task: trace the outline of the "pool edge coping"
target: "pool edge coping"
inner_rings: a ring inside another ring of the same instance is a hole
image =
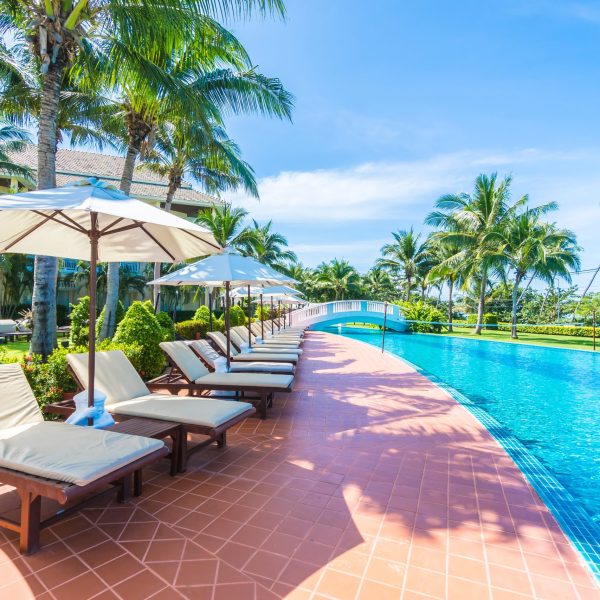
[[[580,505],[576,498],[564,487],[541,461],[526,448],[523,443],[495,418],[465,395],[433,374],[404,358],[384,349],[383,353],[406,364],[433,383],[445,391],[460,405],[470,412],[515,463],[528,483],[544,503],[579,556],[584,565],[588,568],[597,585],[600,585],[600,545],[596,540],[600,539],[600,527]],[[353,340],[375,348],[373,344],[360,340]],[[594,532],[595,536],[586,535],[588,531]]]

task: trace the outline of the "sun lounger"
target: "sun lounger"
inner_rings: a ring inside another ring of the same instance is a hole
[[[266,340],[278,340],[278,339],[295,341],[299,342],[303,341],[304,337],[301,333],[292,333],[294,332],[286,333],[282,332],[278,335],[276,331],[273,335],[271,332],[270,324],[265,322],[264,327],[264,338],[263,335],[263,328],[260,322],[255,322],[251,324],[251,330],[256,337],[260,337]]]
[[[250,352],[256,354],[263,353],[269,353],[273,354],[280,353],[300,355],[302,354],[302,350],[297,348],[285,347],[279,347],[271,346],[267,347],[258,345],[254,345],[250,348]],[[244,346],[248,344],[247,337],[243,337],[236,331],[232,329],[230,332],[231,342],[240,352]]]
[[[187,433],[194,433],[208,436],[207,440],[189,448],[183,446],[180,453],[183,471],[188,455],[216,441],[219,447],[226,446],[226,433],[228,429],[254,413],[254,407],[248,403],[223,400],[183,397],[175,397],[169,394],[152,393],[121,350],[96,353],[96,365],[95,380],[96,388],[106,394],[105,408],[116,418],[122,420],[129,418],[147,418],[180,423],[183,429],[182,442],[186,445]],[[81,389],[87,385],[88,377],[88,354],[67,354],[68,364]]]
[[[295,370],[293,363],[263,362],[258,361],[247,363],[231,363],[228,371],[233,373],[240,372],[247,372],[283,374],[288,374],[293,375]],[[225,357],[212,347],[207,340],[196,340],[187,343],[190,347],[201,360],[212,370],[217,370],[218,361],[226,361]]]
[[[162,342],[160,346],[172,367],[172,372],[165,377],[152,380],[153,385],[176,390],[186,389],[192,392],[209,390],[230,391],[234,392],[241,397],[248,398],[248,394],[256,395],[256,405],[262,419],[266,418],[267,412],[267,407],[271,405],[273,396],[276,392],[291,392],[295,378],[291,375],[255,373],[210,373],[199,358],[183,340],[176,342]]]
[[[276,352],[259,354],[254,352],[242,353],[232,344],[230,348],[231,361],[236,362],[251,362],[256,361],[281,362],[297,364],[299,358],[298,354],[282,353]],[[226,336],[220,332],[208,332],[207,337],[214,342],[218,349],[226,356],[227,351]]]
[[[20,549],[23,554],[38,551],[40,530],[57,521],[57,514],[42,522],[41,497],[52,499],[61,505],[72,504],[75,500],[89,496],[91,492],[103,490],[110,484],[118,485],[120,500],[124,501],[130,496],[132,475],[167,454],[168,450],[163,441],[44,420],[40,409],[24,374],[19,364],[2,364],[0,368],[0,482],[14,487],[20,496],[21,505],[19,522],[0,517],[0,526],[20,533]],[[61,509],[59,517],[67,512]]]
[[[297,350],[302,342],[298,340],[293,341],[276,339],[274,338],[263,340],[259,344],[253,332],[250,337],[247,327],[243,326],[233,328],[233,330],[246,344],[250,338],[253,346],[264,347],[278,349],[284,349]]]

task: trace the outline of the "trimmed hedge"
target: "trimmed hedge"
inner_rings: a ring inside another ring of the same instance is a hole
[[[543,325],[535,326],[517,323],[517,333],[528,333],[550,335],[561,335],[579,337],[592,337],[593,333],[593,328],[589,326],[569,326]],[[498,323],[496,329],[500,331],[511,331],[511,323]],[[453,325],[459,327],[469,326],[473,324],[463,320],[454,320]],[[600,337],[600,330],[597,328],[597,336]]]
[[[163,334],[163,341],[173,341],[175,338],[175,327],[173,322],[170,316],[166,312],[162,311],[155,315],[158,322],[162,330]]]
[[[175,324],[175,331],[178,337],[188,340],[203,339],[206,335],[209,329],[209,323],[204,321],[191,319],[193,320],[184,321]]]
[[[579,337],[592,337],[594,328],[585,326],[567,326],[545,325],[538,326],[524,325],[517,324],[517,333],[529,333],[551,335],[563,335]],[[500,331],[511,331],[511,324],[507,323],[502,323],[497,326]],[[600,336],[600,331],[597,330],[597,335]]]
[[[161,374],[165,364],[165,358],[158,344],[163,341],[163,331],[157,319],[146,303],[135,301],[128,309],[122,321],[118,325],[113,341],[124,345],[139,344],[143,349],[141,358],[142,362],[140,372],[143,378],[151,378]]]

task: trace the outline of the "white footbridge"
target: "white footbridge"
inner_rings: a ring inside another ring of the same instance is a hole
[[[344,300],[317,304],[313,304],[291,312],[290,317],[291,326],[298,326],[331,325],[347,323],[369,323],[383,326],[385,321],[385,328],[396,331],[406,331],[410,328],[403,316],[399,306],[382,302],[362,300]]]

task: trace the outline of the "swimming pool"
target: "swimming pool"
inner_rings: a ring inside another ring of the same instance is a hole
[[[507,428],[555,477],[581,504],[596,523],[600,523],[600,353],[561,349],[423,334],[408,335],[387,332],[385,350],[411,362],[461,393]],[[372,330],[337,326],[323,329],[378,346],[381,346],[381,332]]]

